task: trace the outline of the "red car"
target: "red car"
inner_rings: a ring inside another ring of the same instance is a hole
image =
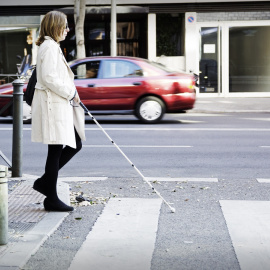
[[[193,75],[171,71],[162,65],[141,58],[127,57],[91,57],[73,61],[69,63],[72,70],[75,76],[75,84],[79,93],[81,100],[93,114],[133,114],[144,123],[156,123],[160,121],[165,113],[176,113],[185,111],[193,108],[196,99],[195,90],[195,79]],[[12,90],[12,84],[0,86],[0,94],[11,94]],[[3,99],[0,98],[0,109],[4,106]]]

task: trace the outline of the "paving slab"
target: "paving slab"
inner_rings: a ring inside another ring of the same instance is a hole
[[[92,230],[88,235],[85,241],[77,253],[71,264],[69,270],[86,270],[90,269],[101,270],[107,269],[114,270],[150,270],[151,266],[152,255],[154,250],[159,217],[162,201],[158,199],[126,198],[112,198],[105,207],[101,215],[96,222]]]
[[[270,220],[270,201],[236,201],[222,200],[220,203],[228,228],[232,241],[241,269],[242,270],[252,270],[256,269],[265,270],[270,270],[270,226],[269,228]]]

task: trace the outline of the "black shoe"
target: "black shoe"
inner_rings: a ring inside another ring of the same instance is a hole
[[[74,209],[74,208],[65,204],[65,203],[58,199],[54,200],[51,200],[47,198],[46,197],[43,203],[46,211],[51,211],[66,212],[73,211]]]
[[[34,183],[33,185],[33,189],[46,196],[47,196],[47,192],[44,184],[44,180],[42,178],[38,178]]]

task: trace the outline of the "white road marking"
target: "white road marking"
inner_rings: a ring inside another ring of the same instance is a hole
[[[230,101],[222,100],[224,101],[218,101],[218,103],[229,104],[234,104],[234,102]]]
[[[270,183],[270,177],[269,179],[265,178],[257,178],[257,181],[260,183]]]
[[[222,200],[220,203],[229,231],[232,241],[240,266],[241,270],[252,270],[256,269],[265,270],[269,270],[270,264],[270,201],[228,201]]]
[[[189,146],[173,145],[119,145],[120,148],[190,148],[194,146]],[[84,143],[83,147],[98,147],[96,148],[103,147],[115,147],[115,146],[111,144],[112,145],[85,145]]]
[[[172,177],[147,177],[145,178],[149,181],[156,181],[160,182],[164,181],[173,182],[173,181],[180,182],[218,182],[218,178],[190,178],[180,177],[176,178]]]
[[[172,182],[218,182],[218,178],[202,178],[196,177],[192,178],[184,177],[162,177],[158,176],[160,177],[145,177],[148,181],[152,181],[165,182],[165,181]],[[105,181],[109,179],[109,177],[105,176],[90,177],[86,176],[82,176],[78,177],[59,177],[59,181],[68,182],[85,182],[90,181],[88,182],[99,181]],[[22,179],[29,180],[35,180],[40,176],[25,174],[23,174]],[[11,178],[14,180],[18,180],[22,178],[20,178]],[[270,183],[270,178],[269,181]]]
[[[201,121],[191,120],[178,120],[179,122],[187,124],[190,123],[205,123],[205,121]]]
[[[241,118],[239,119],[252,120],[265,121],[270,121],[270,118]]]
[[[96,181],[104,181],[108,179],[108,177],[59,177],[59,180],[65,182],[84,182],[91,181],[89,182]]]
[[[270,148],[270,146],[260,146],[258,147],[265,148]]]
[[[265,131],[269,132],[270,130],[270,128],[167,128],[161,127],[159,128],[105,128],[105,130],[112,131],[165,131],[163,132],[168,131],[219,131],[223,132],[224,131],[228,131],[245,132],[252,131],[256,132]],[[91,131],[96,130],[100,130],[100,128],[85,128],[86,131],[90,130]]]
[[[153,251],[155,246],[155,242],[161,205],[162,201],[160,199],[126,198],[111,198],[96,222],[93,228],[88,235],[85,241],[75,256],[70,266],[69,270],[87,270],[91,269],[98,270],[102,270],[106,269],[115,270],[125,269],[132,270],[150,270]]]
[[[221,113],[217,114],[218,113],[202,113],[190,112],[185,113],[187,114],[181,115],[181,117],[184,116],[194,116],[203,117],[205,116],[207,117],[211,116],[209,117],[214,116],[230,116],[230,115]]]
[[[124,128],[104,128],[105,130],[110,131],[220,131],[222,132],[227,131],[246,132],[250,131],[259,132],[270,132],[270,128],[185,128],[181,127],[177,128],[163,128],[165,127],[149,128],[146,127],[142,128],[131,128],[125,127],[127,128],[122,127]],[[100,128],[96,127],[98,128],[92,127],[94,128],[85,128],[86,131],[91,131],[100,130]],[[0,128],[0,131],[11,131],[14,129],[10,128]],[[31,128],[23,128],[24,131],[31,131]]]
[[[196,103],[208,104],[212,104],[213,102],[213,101],[199,100],[197,100]]]

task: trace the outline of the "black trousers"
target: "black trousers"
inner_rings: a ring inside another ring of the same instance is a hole
[[[48,153],[46,161],[45,169],[45,173],[42,177],[45,182],[46,187],[47,195],[48,198],[54,200],[58,199],[57,192],[57,185],[58,173],[61,168],[70,161],[70,160],[76,153],[80,151],[82,147],[82,143],[80,138],[76,130],[77,129],[73,129],[75,130],[76,143],[76,147],[75,149],[68,146],[63,147],[63,145],[53,144],[48,145]]]

